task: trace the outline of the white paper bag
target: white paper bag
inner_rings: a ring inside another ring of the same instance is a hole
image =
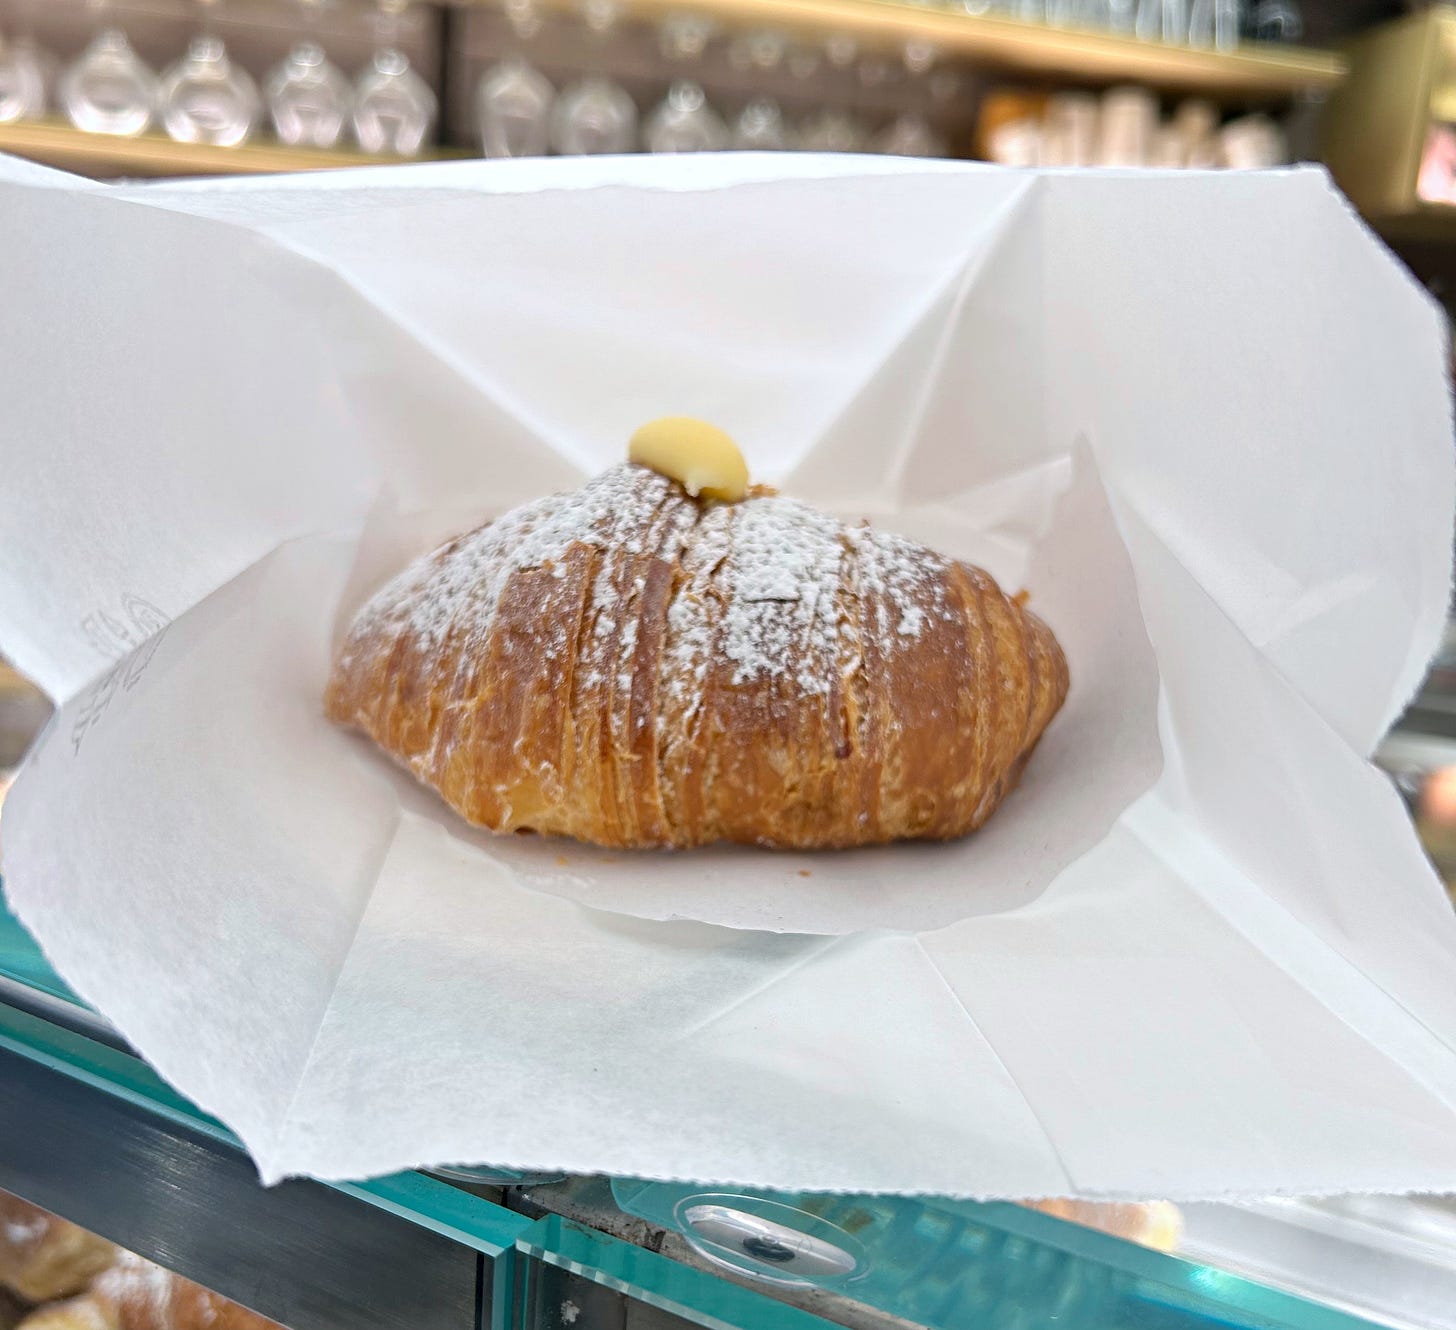
[[[1315,171],[1244,175],[1035,174],[857,159],[717,157],[404,167],[283,180],[101,188],[5,162],[0,182],[0,351],[11,368],[0,562],[0,645],[66,703],[5,805],[3,867],[11,900],[62,973],[180,1088],[239,1132],[264,1175],[362,1176],[417,1163],[474,1162],[817,1188],[993,1195],[1192,1196],[1456,1187],[1456,927],[1392,790],[1364,759],[1417,683],[1445,616],[1454,486],[1439,317]],[[618,460],[637,423],[676,411],[715,419],[742,441],[755,474],[813,502],[914,535],[1028,589],[1069,655],[1074,687],[1017,793],[966,842],[838,854],[619,855],[473,832],[363,741],[324,722],[319,700],[339,630],[376,585],[434,540]]]

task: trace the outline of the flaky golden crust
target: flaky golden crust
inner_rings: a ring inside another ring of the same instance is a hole
[[[111,1265],[93,1281],[84,1294],[37,1309],[21,1322],[16,1330],[282,1330],[274,1322],[131,1252],[119,1251]]]
[[[31,1302],[43,1302],[77,1293],[116,1259],[117,1249],[110,1243],[13,1195],[0,1191],[0,1283]]]
[[[1050,629],[1003,594],[989,575],[882,532],[840,526],[804,505],[769,495],[702,509],[675,485],[639,467],[617,467],[575,494],[539,501],[442,547],[382,590],[356,618],[339,653],[325,698],[328,716],[369,735],[471,822],[498,831],[537,831],[613,847],[685,847],[725,841],[789,848],[832,848],[960,836],[982,825],[1011,788],[1069,687],[1066,662]]]

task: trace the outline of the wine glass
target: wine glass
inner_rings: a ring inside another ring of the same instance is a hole
[[[905,42],[901,49],[901,63],[919,103],[944,112],[963,90],[964,82],[958,69],[944,66],[939,48],[927,40],[914,38]],[[878,135],[873,150],[893,155],[929,157],[949,157],[949,145],[925,113],[908,109]]]
[[[773,98],[761,97],[748,102],[734,120],[731,132],[731,145],[738,150],[757,151],[782,150],[792,146],[792,134],[779,105]]]
[[[636,144],[638,115],[636,105],[622,87],[603,75],[587,75],[570,85],[559,97],[553,109],[551,124],[551,145],[557,153],[565,155],[606,154],[631,152]]]
[[[1120,13],[1114,0],[1074,0],[1071,22],[1072,26],[1093,30],[1104,29],[1113,29],[1125,19],[1125,13]]]
[[[1238,45],[1242,18],[1240,0],[1193,0],[1189,24],[1188,43],[1198,46],[1212,46],[1219,50],[1232,50]]]
[[[870,51],[863,54],[856,65],[856,76],[861,87],[868,91],[886,87],[895,81],[899,73],[896,63],[890,55],[881,51]]]
[[[829,53],[824,42],[799,39],[789,44],[782,60],[789,80],[784,98],[790,106],[815,104],[822,100],[822,87]],[[798,146],[796,130],[779,103],[771,97],[756,97],[741,111],[735,126],[735,135],[748,137],[736,146],[748,147],[761,140],[764,147],[794,148]]]
[[[338,144],[350,114],[352,90],[346,75],[332,62],[314,36],[314,20],[323,0],[298,0],[303,11],[303,33],[287,55],[268,75],[265,86],[267,105],[277,138],[287,145],[330,149]]]
[[[717,25],[711,18],[697,13],[687,12],[672,15],[663,21],[658,30],[658,43],[663,59],[670,64],[691,64],[701,60],[708,45],[717,32]]]
[[[1257,40],[1264,42],[1294,42],[1299,40],[1303,33],[1303,20],[1301,12],[1294,0],[1258,0],[1250,20]]]
[[[1121,33],[1135,33],[1138,8],[1137,0],[1104,0],[1106,7],[1106,15],[1105,26],[1111,31]]]
[[[53,60],[27,33],[8,40],[0,33],[0,124],[39,118],[45,114],[48,90],[53,70]]]
[[[790,54],[789,42],[783,34],[770,29],[750,29],[737,36],[728,44],[727,57],[729,65],[739,72],[755,74],[770,79]]]
[[[825,54],[817,45],[801,42],[790,45],[786,55],[785,61],[791,80],[806,84],[818,74]]]
[[[671,86],[663,101],[649,117],[644,128],[644,139],[649,152],[665,153],[720,150],[726,146],[729,138],[728,128],[720,116],[707,102],[704,91],[698,83],[688,80],[680,80]]]
[[[352,113],[353,132],[361,148],[370,153],[410,157],[419,153],[434,127],[439,110],[437,97],[398,45],[402,17],[409,0],[379,0],[376,24],[377,49],[355,85]]]
[[[637,144],[638,109],[630,95],[616,82],[601,73],[588,73],[565,89],[555,103],[551,120],[551,143],[555,151],[563,155],[576,155],[631,152]],[[586,22],[599,49],[604,48],[617,16],[616,0],[588,0],[585,11]]]
[[[799,124],[795,136],[798,146],[805,151],[842,153],[862,151],[866,137],[864,126],[846,110],[831,106],[822,108],[812,113]],[[829,78],[837,82],[855,77],[861,54],[859,42],[849,33],[833,32],[823,42],[823,52],[829,66]]]
[[[518,54],[509,54],[482,75],[476,94],[476,115],[479,134],[485,155],[494,158],[543,156],[549,149],[551,112],[557,92],[548,78]]]
[[[63,72],[58,84],[59,101],[66,116],[76,128],[88,132],[133,136],[143,133],[151,124],[160,98],[156,75],[136,54],[122,30],[106,23],[110,0],[89,0],[88,6],[100,19],[97,33],[79,57]]]
[[[840,71],[848,71],[853,67],[859,56],[859,44],[853,36],[845,33],[831,33],[826,39],[824,45],[824,53],[831,67]]]
[[[161,121],[168,135],[177,141],[231,147],[242,143],[251,135],[263,108],[257,86],[246,70],[232,62],[223,41],[212,28],[211,14],[217,0],[198,0],[203,16],[202,29],[191,41],[185,54],[163,73],[160,88]]]
[[[1135,36],[1145,40],[1180,44],[1186,42],[1188,35],[1188,13],[1186,0],[1138,0],[1134,23]]]
[[[917,113],[911,112],[901,115],[871,140],[870,151],[901,157],[942,158],[949,155],[946,143],[923,116]]]
[[[485,156],[495,158],[543,156],[549,149],[551,111],[557,91],[548,78],[528,62],[521,50],[512,50],[483,74],[476,88],[475,111],[478,130]],[[516,43],[521,46],[539,33],[541,22],[534,0],[508,0],[506,8]]]
[[[901,50],[901,58],[905,71],[914,80],[925,80],[932,73],[939,63],[940,53],[936,46],[929,42],[919,38],[913,38],[905,42]]]
[[[797,135],[799,146],[805,151],[831,153],[853,153],[863,151],[867,139],[864,127],[850,112],[836,108],[825,108],[811,114],[800,126]]]
[[[708,102],[701,84],[691,77],[677,77],[644,125],[644,143],[650,152],[664,153],[720,150],[727,146],[730,133],[724,120]],[[697,64],[715,30],[715,24],[699,15],[683,14],[670,17],[659,30],[659,45],[665,60],[672,64]],[[783,42],[776,34],[747,34],[749,44],[744,47],[742,38],[736,38],[729,48],[730,62],[754,64],[766,58],[776,62],[782,56]]]

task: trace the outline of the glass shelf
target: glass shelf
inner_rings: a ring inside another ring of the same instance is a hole
[[[828,1247],[841,1242],[855,1259],[820,1284],[846,1297],[863,1301],[910,1323],[944,1330],[969,1324],[997,1330],[1046,1321],[1068,1330],[1103,1330],[1104,1326],[1189,1330],[1202,1325],[1348,1330],[1365,1323],[1323,1306],[1009,1203],[985,1203],[942,1198],[784,1193],[755,1190],[752,1198],[775,1207],[762,1213],[772,1223],[780,1213],[802,1214],[814,1221],[813,1238]],[[612,1187],[622,1208],[667,1228],[682,1228],[684,1216],[704,1208],[693,1194],[713,1189],[619,1178]],[[730,1209],[732,1200],[714,1196],[718,1209]],[[776,1269],[794,1265],[785,1257]]]

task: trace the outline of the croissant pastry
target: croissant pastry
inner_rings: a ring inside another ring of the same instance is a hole
[[[327,715],[368,735],[471,822],[499,832],[537,831],[613,847],[690,847],[722,841],[793,848],[853,847],[911,838],[955,838],[982,825],[1014,784],[1069,687],[1066,662],[1050,630],[979,570],[868,526],[850,527],[792,498],[749,490],[740,502],[703,503],[662,473],[630,462],[610,469],[579,490],[536,500],[444,545],[384,586],[360,611],[346,634],[326,692]]]
[[[1152,1249],[1167,1252],[1175,1251],[1182,1235],[1183,1219],[1177,1207],[1167,1202],[1157,1201],[1123,1203],[1086,1201],[1069,1199],[1026,1200],[1018,1203],[1068,1222],[1095,1229]]]
[[[0,1284],[0,1330],[14,1330],[25,1318],[29,1310],[29,1304],[23,1300],[7,1286]]]
[[[118,1249],[110,1243],[9,1193],[0,1192],[0,1283],[29,1302],[43,1302],[77,1293],[114,1261]]]
[[[84,1294],[37,1309],[21,1322],[16,1330],[280,1330],[276,1323],[131,1252],[119,1251],[113,1264],[95,1279]]]

